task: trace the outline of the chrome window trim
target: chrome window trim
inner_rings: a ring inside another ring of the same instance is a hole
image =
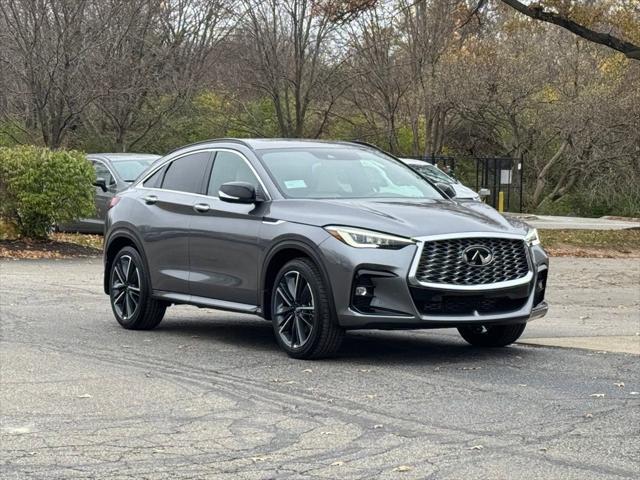
[[[408,278],[409,284],[420,287],[424,287],[444,290],[467,291],[478,291],[504,289],[529,283],[533,277],[533,272],[529,249],[526,244],[524,235],[510,233],[494,232],[463,232],[459,233],[440,234],[428,236],[414,237],[417,247],[409,272]],[[524,277],[518,279],[488,284],[470,285],[461,285],[423,282],[417,279],[416,275],[425,242],[452,239],[461,239],[463,238],[501,238],[522,240],[525,246],[529,271]]]
[[[145,187],[144,184],[150,177],[163,167],[172,162],[189,155],[205,152],[216,152],[223,151],[235,154],[243,160],[248,166],[257,179],[265,195],[267,200],[273,200],[264,182],[253,165],[243,153],[229,148],[218,148],[212,147],[186,152],[170,158],[158,165],[147,173],[145,177],[135,183],[132,187],[142,190],[147,190],[162,191],[193,195],[210,199],[221,199],[217,196],[215,196],[175,190],[153,187]]]

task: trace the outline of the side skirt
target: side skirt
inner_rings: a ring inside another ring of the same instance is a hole
[[[258,315],[262,316],[262,309],[255,305],[239,303],[185,294],[154,290],[153,295],[154,298],[176,304],[186,304],[204,308],[210,308],[228,311],[244,313]]]

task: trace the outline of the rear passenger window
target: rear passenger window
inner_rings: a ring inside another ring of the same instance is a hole
[[[163,176],[166,169],[166,167],[162,167],[147,179],[143,184],[144,187],[151,188],[160,188],[162,183]]]
[[[163,180],[162,187],[164,189],[193,193],[200,193],[200,190],[210,154],[210,152],[200,152],[184,156],[172,162],[168,167]]]

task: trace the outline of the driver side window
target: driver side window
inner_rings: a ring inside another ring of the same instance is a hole
[[[99,162],[95,162],[93,166],[96,174],[96,178],[101,178],[105,179],[106,185],[109,186],[115,184],[116,182],[108,168],[103,164]],[[98,188],[100,187],[95,187]]]
[[[245,160],[237,154],[226,151],[218,151],[215,157],[207,191],[207,195],[214,197],[218,197],[218,192],[222,184],[229,182],[246,182],[254,185],[257,190],[260,185],[255,175]]]

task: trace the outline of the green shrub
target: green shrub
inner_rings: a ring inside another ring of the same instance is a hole
[[[94,170],[83,153],[75,151],[54,151],[44,148],[32,146],[21,146],[12,148],[0,147],[0,217],[15,226],[20,236],[30,238],[46,238],[53,224],[68,222],[91,215],[94,211],[94,188],[92,184],[95,178]]]

